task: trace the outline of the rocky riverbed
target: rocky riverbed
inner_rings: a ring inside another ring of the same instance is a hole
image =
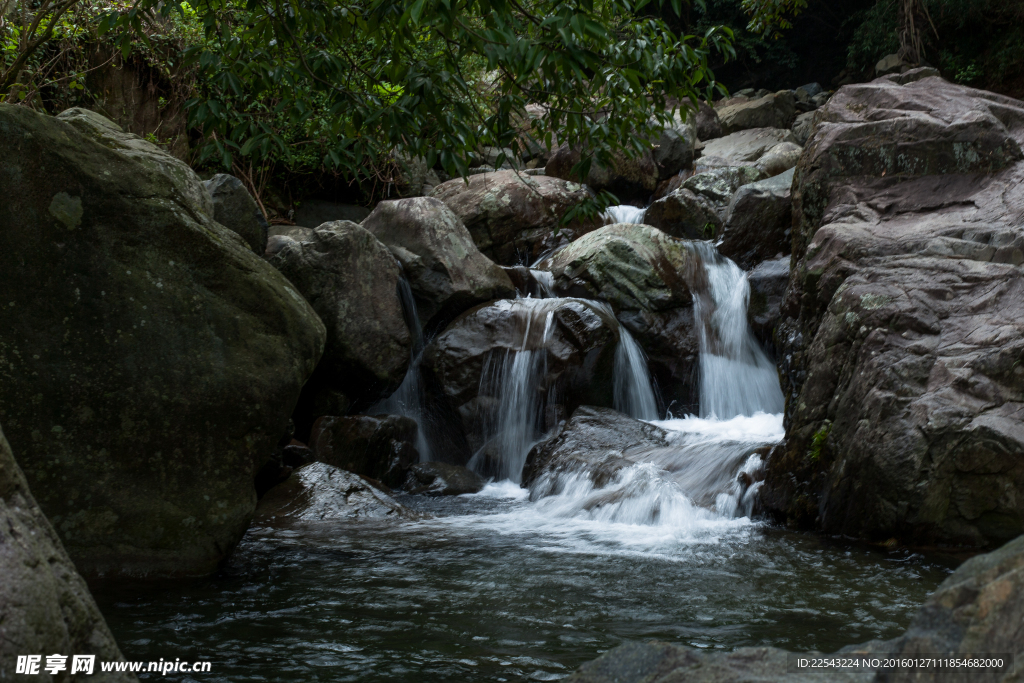
[[[527,144],[527,158],[463,179],[410,184],[409,196],[315,225],[269,226],[242,183],[224,174],[203,182],[188,166],[91,111],[74,108],[54,117],[0,104],[0,282],[0,519],[0,574],[12,577],[0,605],[0,679],[28,651],[159,658],[168,648],[220,662],[212,680],[574,680],[578,681],[783,680],[789,651],[1015,653],[1023,662],[1024,464],[1021,268],[1024,264],[1024,102],[946,82],[922,67],[827,93],[816,86],[735,96],[676,119],[646,154],[572,175],[581,150]],[[602,189],[625,201],[602,216],[561,225],[562,216]],[[850,680],[905,680],[902,673],[869,671]],[[932,671],[912,680],[969,680]],[[970,680],[1019,680],[1005,670]]]

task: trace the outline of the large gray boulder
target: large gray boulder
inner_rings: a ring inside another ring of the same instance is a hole
[[[644,223],[652,226],[673,237],[692,239],[713,239],[721,233],[722,223],[715,206],[706,196],[695,193],[684,187],[680,188],[651,203],[644,215]]]
[[[327,329],[327,345],[313,382],[318,391],[322,388],[340,392],[355,403],[370,403],[389,394],[401,383],[409,364],[413,337],[407,325],[398,292],[401,271],[390,251],[367,230],[352,222],[341,221],[322,225],[314,231],[310,240],[301,242],[290,240],[267,260],[286,276],[319,315]]]
[[[743,101],[746,98],[734,98],[725,106],[716,108],[723,130],[727,135],[743,130],[763,128],[790,128],[796,115],[796,98],[792,91],[785,90],[759,98]]]
[[[682,188],[702,197],[708,201],[720,218],[724,218],[729,204],[740,187],[767,178],[767,174],[755,166],[725,166],[711,169],[694,175],[683,182]]]
[[[389,248],[402,265],[414,296],[420,322],[427,330],[441,327],[466,309],[483,302],[514,295],[512,283],[503,270],[479,251],[470,233],[458,216],[441,201],[431,197],[423,197],[381,202],[361,224]]]
[[[802,152],[802,147],[794,142],[781,142],[768,150],[765,154],[760,157],[755,165],[759,169],[769,177],[777,176],[794,168],[799,160]]]
[[[677,114],[674,119],[673,123],[665,127],[654,142],[653,159],[657,166],[660,180],[664,180],[692,167],[697,137],[694,124]]]
[[[467,181],[456,179],[448,181],[437,187],[431,196],[444,202],[465,225],[481,252],[500,265],[529,264],[546,253],[599,226],[599,221],[578,221],[566,226],[560,223],[567,212],[584,201],[588,195],[580,184],[556,177],[524,175],[511,170],[473,175]]]
[[[794,267],[776,336],[787,403],[787,439],[768,461],[765,502],[781,518],[832,533],[921,544],[936,542],[976,545],[999,544],[1024,532],[1024,385],[1019,360],[1024,351],[1024,231],[1019,220],[1024,210],[1024,103],[913,72],[843,88],[817,113],[821,118],[797,168],[793,189],[793,235]]]
[[[650,367],[667,403],[678,401],[677,409],[695,410],[697,397],[693,379],[698,350],[698,342],[693,322],[692,287],[703,281],[705,271],[703,263],[689,242],[674,238],[651,226],[631,224],[615,224],[604,227],[577,240],[542,265],[553,274],[556,291],[567,296],[586,296],[606,301],[611,305],[618,319],[633,335],[647,353]]]
[[[608,166],[597,163],[596,158],[592,164],[587,178],[581,179],[571,170],[582,159],[579,151],[571,149],[568,145],[562,145],[552,154],[545,167],[545,172],[549,176],[575,182],[584,182],[595,191],[607,190],[616,195],[621,202],[638,201],[645,202],[656,189],[659,178],[659,169],[652,153],[647,152],[635,158],[629,158],[622,154],[616,155]]]
[[[37,504],[1,430],[0,432],[0,573],[4,577],[0,584],[0,680],[16,680],[24,675],[15,673],[18,655],[34,654],[95,655],[99,661],[125,661],[84,581],[77,571],[53,528]],[[138,680],[131,673],[103,673],[96,664],[92,680],[108,682]],[[41,668],[37,680],[74,680],[67,675],[52,679]]]
[[[226,174],[218,174],[203,183],[212,200],[213,210],[213,219],[240,235],[255,253],[261,255],[266,251],[269,226],[261,210],[242,182],[236,177]]]
[[[183,163],[93,113],[74,109],[56,119],[19,107],[0,105],[0,176],[7,196],[0,205],[0,268],[5,286],[0,312],[0,418],[35,495],[82,574],[200,574],[212,571],[243,535],[256,504],[253,475],[274,450],[302,387],[321,355],[326,334],[314,311],[284,277],[252,252],[239,236],[213,220],[209,198],[199,178]]]
[[[781,142],[798,142],[790,130],[769,127],[746,130],[732,133],[720,138],[714,139],[706,143],[702,151],[702,159],[706,157],[720,160],[728,165],[741,166],[755,163],[771,149]]]
[[[793,169],[775,177],[743,185],[736,191],[725,212],[724,228],[720,235],[718,249],[721,254],[730,258],[744,269],[748,269],[765,260],[790,253],[792,213],[791,189],[794,173]]]
[[[482,448],[500,419],[503,398],[516,390],[505,382],[506,363],[514,362],[516,354],[534,353],[529,379],[537,379],[533,388],[539,398],[554,392],[559,397],[537,426],[540,431],[548,431],[580,404],[612,405],[615,349],[619,340],[618,327],[610,310],[595,302],[576,299],[515,299],[498,301],[473,309],[457,319],[425,349],[422,362],[431,384],[438,388],[442,398],[454,407],[473,453]]]

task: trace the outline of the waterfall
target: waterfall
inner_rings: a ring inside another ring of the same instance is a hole
[[[519,348],[491,353],[482,370],[478,395],[484,397],[497,397],[498,403],[487,421],[487,441],[468,463],[470,469],[499,480],[507,479],[519,483],[528,452],[542,435],[545,403],[541,383],[547,371],[547,347],[551,337],[555,311],[561,299],[515,299],[509,311],[524,328]],[[536,324],[542,325],[540,336],[536,337]]]
[[[389,397],[378,402],[370,409],[369,414],[382,414],[399,415],[413,419],[418,425],[416,446],[419,453],[421,462],[429,462],[432,456],[425,433],[426,417],[424,393],[420,377],[420,362],[424,347],[424,340],[414,298],[408,281],[403,271],[399,280],[398,291],[407,325],[413,337],[410,366],[398,389]]]
[[[608,224],[621,223],[627,223],[642,224],[645,216],[646,208],[640,208],[629,205],[614,205],[607,208],[604,213],[604,217]]]
[[[738,416],[751,416],[758,412],[773,414],[784,412],[784,400],[775,366],[762,349],[749,327],[747,312],[750,290],[746,275],[733,261],[720,255],[710,243],[696,242],[693,247],[705,265],[708,286],[694,297],[694,316],[697,327],[700,352],[700,417],[725,420]]]
[[[555,284],[553,274],[548,271],[532,268],[531,267],[530,272],[537,284],[539,291],[539,298],[554,298],[554,290]]]
[[[614,408],[618,411],[640,420],[657,420],[659,416],[646,360],[641,349],[627,329],[620,324],[618,328],[620,338],[615,357],[613,378],[614,394]]]

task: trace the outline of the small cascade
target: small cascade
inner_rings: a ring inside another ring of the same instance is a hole
[[[618,411],[640,420],[657,420],[659,416],[647,363],[642,350],[627,329],[619,324],[620,339],[615,356],[613,381],[614,393],[614,408]]]
[[[498,398],[498,404],[493,411],[486,429],[487,441],[468,463],[469,468],[484,475],[519,483],[528,452],[542,435],[544,414],[547,397],[541,384],[547,369],[547,347],[551,337],[555,311],[561,299],[516,299],[510,310],[522,332],[519,348],[490,354],[481,375],[479,396]]]
[[[640,208],[629,205],[614,205],[607,208],[604,213],[604,218],[608,224],[623,223],[627,223],[642,224],[646,213],[646,208]]]
[[[708,284],[694,299],[694,313],[700,347],[700,417],[707,418],[729,419],[738,416],[750,416],[760,412],[774,414],[784,411],[784,400],[775,366],[762,349],[750,329],[747,317],[750,290],[746,275],[733,261],[720,255],[710,243],[698,242],[694,246],[705,266]]]
[[[425,433],[427,414],[425,408],[425,398],[420,373],[420,362],[424,348],[424,341],[416,307],[411,288],[403,272],[399,280],[399,294],[406,322],[413,337],[410,366],[398,389],[389,397],[378,402],[368,412],[372,414],[381,414],[400,415],[415,420],[419,426],[417,433],[417,447],[421,462],[431,461],[431,452]]]
[[[554,276],[551,272],[534,268],[530,268],[530,272],[537,284],[538,292],[538,298],[554,298],[554,286],[555,288]]]

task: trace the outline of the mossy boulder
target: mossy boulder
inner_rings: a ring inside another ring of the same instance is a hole
[[[388,247],[401,264],[412,291],[421,325],[428,330],[437,330],[467,309],[482,302],[514,296],[512,283],[504,271],[480,251],[462,220],[443,202],[432,196],[380,202],[361,225]],[[447,188],[442,186],[442,192],[451,199]],[[461,199],[456,205],[463,206]]]
[[[498,264],[507,266],[531,263],[544,254],[599,226],[597,221],[578,221],[563,226],[562,220],[566,213],[583,202],[589,194],[581,184],[559,177],[531,176],[508,170],[472,175],[468,180],[454,179],[437,186],[431,196],[444,202],[464,224],[481,252]]]
[[[242,536],[256,505],[253,475],[273,451],[303,386],[321,355],[326,332],[313,310],[285,278],[251,251],[241,238],[211,218],[212,207],[200,181],[186,165],[93,113],[74,109],[55,119],[20,107],[0,105],[0,178],[6,194],[0,206],[0,270],[5,283],[0,315],[0,417],[35,495],[80,571],[86,574],[201,574],[211,572]]]
[[[64,549],[55,531],[37,504],[1,430],[0,433],[0,575],[4,576],[0,584],[0,680],[18,680],[23,674],[15,674],[17,656],[30,654],[95,655],[99,661],[124,661],[120,651],[85,583]],[[97,663],[93,680],[107,683],[137,681],[131,673],[102,673]],[[54,680],[73,680],[66,677]]]

